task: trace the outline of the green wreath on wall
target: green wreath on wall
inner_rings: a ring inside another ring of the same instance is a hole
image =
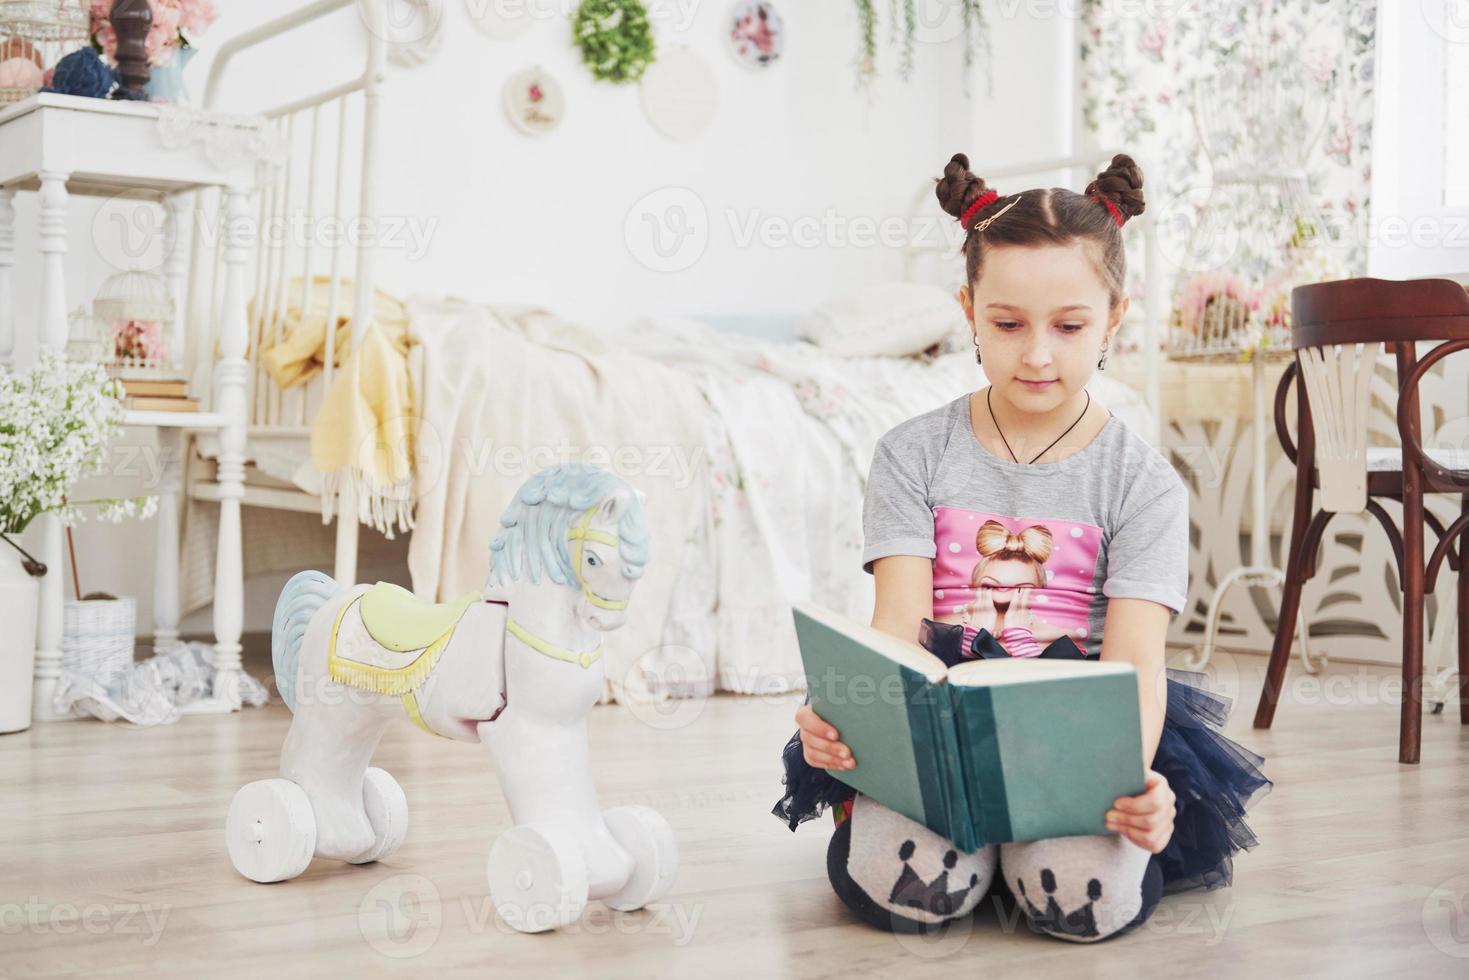
[[[646,10],[640,0],[582,0],[572,15],[573,37],[582,54],[583,61],[597,80],[621,83],[638,81],[654,59],[655,45]]]

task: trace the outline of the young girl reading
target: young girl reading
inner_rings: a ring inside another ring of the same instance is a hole
[[[1164,668],[1168,619],[1186,603],[1189,541],[1187,488],[1166,459],[1092,398],[1085,386],[1101,368],[1128,306],[1122,227],[1144,209],[1141,171],[1130,157],[1120,154],[1081,194],[1055,187],[1002,196],[970,171],[966,156],[957,154],[937,182],[938,201],[965,227],[965,282],[959,294],[989,386],[895,426],[877,442],[864,503],[864,569],[876,577],[874,627],[923,645],[950,664],[978,657],[1094,657],[1131,662],[1138,672],[1146,783],[1142,794],[1117,799],[1105,818],[1112,833],[990,845],[966,855],[926,828],[849,789],[826,772],[859,766],[837,732],[806,704],[796,714],[799,730],[785,748],[786,792],[773,811],[793,828],[832,806],[838,826],[828,850],[828,875],[837,894],[861,919],[884,928],[920,932],[972,911],[989,891],[1021,908],[1034,931],[1073,941],[1094,941],[1129,932],[1147,919],[1165,891],[1218,887],[1231,881],[1233,853],[1256,843],[1243,818],[1247,806],[1272,786],[1257,767],[1264,760],[1219,733],[1231,704],[1204,688],[1200,674]]]

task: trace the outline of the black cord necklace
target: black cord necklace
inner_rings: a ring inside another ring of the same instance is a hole
[[[1090,394],[1088,389],[1086,404],[1081,414],[1061,435],[1038,454],[1029,461],[1032,464],[1057,444],[1078,425],[1089,409],[1090,401]],[[1015,462],[1019,462],[997,422],[992,407],[992,387],[986,389],[987,405],[993,423],[1004,444]]]

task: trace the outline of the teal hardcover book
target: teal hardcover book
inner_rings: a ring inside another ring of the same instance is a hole
[[[827,770],[840,781],[937,832],[968,853],[985,844],[1106,833],[1103,817],[1117,797],[1139,794],[1144,788],[1137,674],[1133,665],[1118,662],[1013,658],[978,660],[950,668],[927,650],[810,603],[796,603],[793,613],[813,710],[836,728],[858,764],[851,770]]]

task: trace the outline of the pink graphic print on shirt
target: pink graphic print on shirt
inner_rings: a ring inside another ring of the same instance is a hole
[[[1034,518],[1019,519],[944,506],[935,507],[934,620],[965,625],[965,650],[979,629],[987,629],[1013,657],[1038,656],[1051,642],[1065,634],[1085,653],[1089,629],[1088,620],[1102,532],[1099,527],[1079,522]]]

